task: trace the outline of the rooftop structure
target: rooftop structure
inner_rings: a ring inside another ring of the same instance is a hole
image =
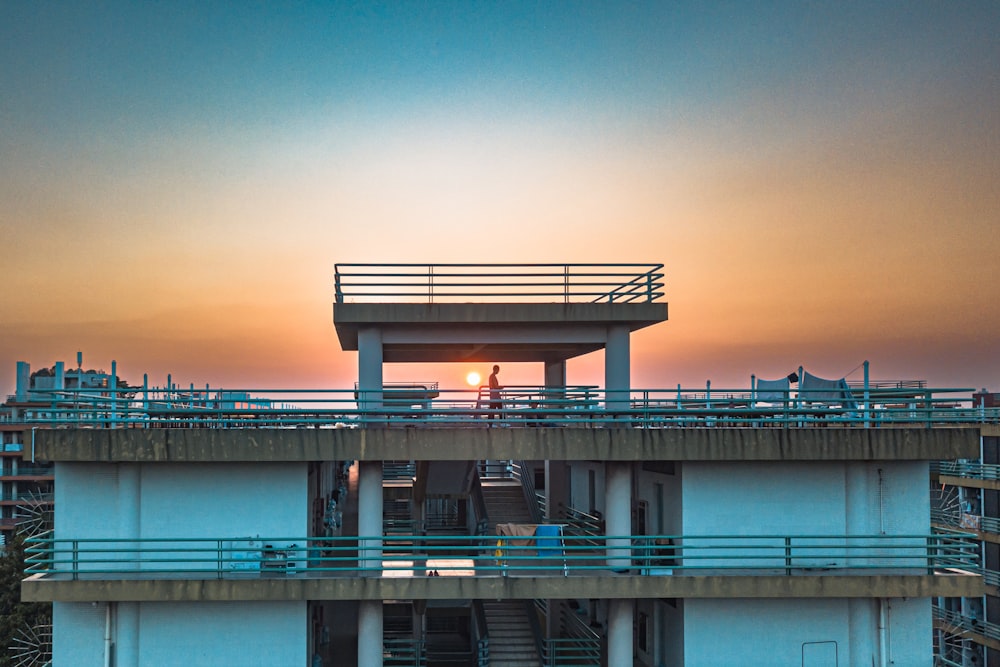
[[[661,265],[350,265],[338,265],[333,318],[342,347],[358,354],[358,385],[330,391],[244,389],[238,402],[211,390],[141,387],[100,406],[81,401],[39,412],[37,456],[57,462],[55,533],[36,541],[23,597],[54,602],[54,665],[95,664],[113,651],[116,665],[205,664],[511,665],[930,664],[933,599],[983,596],[985,588],[975,539],[960,530],[931,530],[928,462],[978,457],[981,425],[1000,421],[997,409],[973,404],[970,392],[899,383],[824,381],[802,370],[787,379],[749,381],[746,388],[634,388],[630,380],[630,333],[667,320]],[[538,385],[453,391],[430,383],[385,384],[383,364],[416,361],[498,363],[540,362]],[[603,349],[604,385],[597,387],[568,383],[566,359]]]

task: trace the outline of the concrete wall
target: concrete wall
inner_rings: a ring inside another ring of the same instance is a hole
[[[58,538],[159,538],[182,537],[302,536],[307,535],[307,463],[132,464],[56,463],[55,533]]]
[[[57,463],[55,534],[58,539],[112,538],[116,542],[98,545],[112,553],[80,555],[79,569],[210,569],[220,567],[213,551],[181,554],[169,548],[213,547],[220,538],[307,536],[307,463],[129,464]],[[116,606],[112,640],[118,645],[119,666],[132,665],[136,659],[143,665],[192,664],[305,664],[307,626],[304,602],[266,602],[238,605],[226,603],[153,603],[121,602]],[[57,604],[54,654],[63,658],[57,665],[103,664],[102,660],[81,660],[73,656],[91,656],[96,651],[103,657],[104,617],[87,604]],[[223,568],[258,566],[262,540],[247,545],[247,559],[238,564],[222,563]],[[203,562],[179,564],[135,563],[136,558],[205,558]],[[153,543],[141,544],[145,552],[139,555],[135,539],[165,538],[152,553]],[[171,542],[169,538],[201,538],[213,538],[204,542]],[[244,548],[226,538],[222,547]],[[232,647],[237,647],[239,660],[233,661]],[[97,563],[95,558],[122,562]],[[255,656],[273,656],[254,663]],[[173,662],[173,654],[186,656]]]
[[[738,664],[744,667],[787,665],[810,667],[868,667],[879,663],[878,600],[850,600],[842,599],[783,600],[779,599],[688,600],[684,601],[684,663],[685,667],[712,667],[725,664]],[[926,599],[891,599],[888,604],[887,659],[885,664],[906,665],[928,665],[932,663],[930,601]]]
[[[112,607],[112,626],[116,667],[156,666],[215,667],[222,665],[297,667],[307,664],[306,621],[306,602],[260,602],[251,604],[222,602],[170,603],[143,603],[122,603]],[[104,638],[106,603],[54,603],[53,667],[73,667],[104,664]],[[126,621],[125,613],[136,617]],[[133,632],[124,632],[127,625]]]
[[[929,533],[929,498],[926,492],[928,469],[926,463],[913,462],[825,463],[788,462],[784,463],[685,463],[683,469],[683,525],[685,534],[750,536],[759,535],[923,535]],[[814,551],[796,551],[795,567],[820,567],[845,564],[847,555],[852,557],[851,565],[874,564],[877,557],[899,552],[871,550],[840,551],[828,547]],[[781,558],[753,561],[758,566],[782,566]],[[915,555],[923,554],[924,541],[918,538],[913,541]],[[685,540],[685,546],[721,544],[717,542]],[[753,544],[779,546],[777,537],[773,542],[754,541]],[[872,556],[871,560],[853,560],[860,555]],[[716,564],[733,564],[732,560],[720,561]],[[702,565],[715,565],[715,561],[704,561]],[[731,544],[747,542],[736,538]],[[702,556],[715,552],[699,551]],[[730,549],[728,556],[739,555]],[[770,552],[780,557],[780,550]]]

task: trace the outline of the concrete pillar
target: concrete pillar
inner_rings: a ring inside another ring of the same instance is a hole
[[[378,410],[382,405],[383,374],[382,376],[383,357],[381,329],[376,327],[364,327],[359,330],[358,336],[359,362],[359,407],[368,410]]]
[[[364,576],[381,576],[383,495],[382,488],[383,469],[381,461],[359,461],[358,496],[358,532],[359,538],[359,562],[362,567],[374,569],[360,574]]]
[[[615,325],[608,327],[605,354],[605,380],[606,402],[608,410],[626,410],[629,406],[630,372],[630,331],[627,325]]]
[[[383,663],[383,604],[381,600],[364,600],[359,603],[358,632],[358,665],[380,667]]]
[[[629,599],[610,599],[608,603],[608,665],[616,665],[628,666],[633,664],[633,601]]]
[[[64,362],[59,361],[54,364],[54,375],[53,388],[58,391],[62,391],[66,388],[65,383],[65,367]]]
[[[631,563],[631,518],[631,462],[612,461],[605,464],[606,503],[605,520],[607,536],[620,536],[607,539],[607,561],[610,568],[617,571],[629,570]]]
[[[558,523],[563,517],[562,508],[568,507],[570,503],[568,496],[569,490],[569,469],[564,461],[555,461],[545,460],[545,484],[546,506],[545,521],[551,523]]]
[[[30,366],[28,362],[18,361],[16,365],[16,387],[15,400],[18,402],[26,402],[30,385]]]
[[[558,361],[547,361],[544,365],[544,386],[547,388],[561,388],[566,386],[566,360],[560,360]]]

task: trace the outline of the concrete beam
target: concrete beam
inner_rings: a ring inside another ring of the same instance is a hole
[[[314,577],[299,575],[284,577],[225,579],[187,579],[137,578],[118,580],[62,580],[33,577],[21,583],[22,601],[277,601],[300,600],[414,600],[521,599],[550,598],[561,599],[760,598],[978,597],[985,593],[983,577],[958,573],[935,575],[671,576],[601,575],[597,576],[419,577],[414,578]]]
[[[623,324],[633,331],[667,320],[667,303],[419,303],[334,303],[333,318],[342,349],[346,351],[357,350],[357,335],[360,328],[370,325],[377,326],[391,336],[393,332],[409,332],[408,337],[424,329],[436,330],[445,324],[452,335],[460,336],[467,329],[472,337],[469,342],[482,342],[475,339],[476,325],[491,325],[509,333],[520,328],[543,325],[550,336],[563,329],[570,331],[578,329],[582,325],[599,325]],[[459,341],[451,340],[452,345]]]
[[[850,428],[757,429],[747,428],[676,428],[654,429],[612,428],[488,428],[484,426],[345,429],[117,429],[39,430],[36,435],[36,455],[39,460],[89,462],[253,462],[345,460],[403,460],[450,461],[474,459],[648,461],[815,461],[942,460],[979,457],[979,430],[974,428],[894,428],[872,429]]]

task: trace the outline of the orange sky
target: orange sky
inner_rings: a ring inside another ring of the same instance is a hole
[[[4,256],[0,311],[0,395],[12,392],[16,359],[39,368],[84,352],[85,366],[106,368],[117,358],[121,377],[218,386],[351,386],[356,376],[356,356],[339,351],[330,315],[335,262],[663,262],[671,321],[633,336],[634,386],[747,386],[750,374],[776,378],[801,365],[821,376],[841,377],[869,358],[873,377],[1000,390],[1000,306],[994,295],[1000,251],[1000,56],[992,27],[1000,24],[997,4],[971,2],[949,6],[915,3],[901,7],[769,9],[745,18],[738,9],[651,5],[580,12],[519,4],[470,8],[441,5],[427,16],[400,7],[340,16],[337,9],[305,7],[274,16],[264,7],[231,17],[204,43],[215,16],[180,17],[167,8],[113,7],[113,31],[96,15],[69,16],[46,3],[0,7],[0,89],[0,234]],[[437,369],[388,368],[387,379],[432,379],[460,387],[468,367]],[[570,382],[601,383],[598,355],[570,363]],[[540,382],[541,369],[505,368],[508,384]]]

